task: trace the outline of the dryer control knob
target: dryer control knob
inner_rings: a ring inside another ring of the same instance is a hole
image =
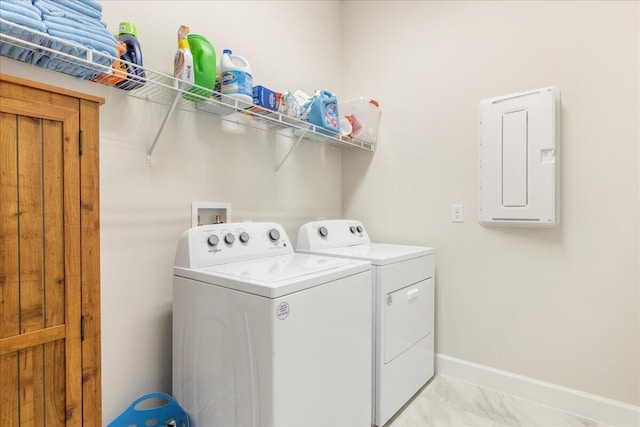
[[[248,242],[250,239],[250,235],[246,232],[242,232],[239,236],[239,240],[244,243]]]
[[[323,237],[326,237],[328,235],[328,231],[326,227],[325,226],[321,226],[318,230],[319,234]]]
[[[354,234],[356,233],[356,227],[354,226],[350,226],[350,228],[349,228],[351,233]]]
[[[215,235],[210,235],[207,240],[208,244],[212,246],[216,246],[219,242],[219,238]]]
[[[280,239],[280,234],[278,230],[276,229],[272,229],[268,231],[268,236],[270,240],[275,242],[276,241]]]
[[[229,233],[225,235],[224,240],[227,244],[231,244],[235,241],[235,237],[233,234]]]
[[[364,232],[363,231],[363,227],[360,225],[357,226],[357,231],[360,233]]]

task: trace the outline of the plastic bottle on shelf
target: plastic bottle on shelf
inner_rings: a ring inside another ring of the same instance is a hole
[[[126,81],[127,77],[127,68],[125,63],[121,62],[120,58],[124,55],[127,50],[126,44],[118,41],[115,46],[119,56],[114,61],[110,71],[102,73],[92,78],[91,81],[103,83],[104,84],[116,86],[120,82]]]
[[[223,95],[223,101],[227,97],[233,98],[244,102],[253,106],[253,95],[252,76],[250,66],[246,59],[238,55],[234,55],[230,49],[224,49],[220,64],[221,76],[221,91]]]
[[[205,37],[195,34],[189,34],[187,38],[192,56],[193,60],[193,64],[194,86],[187,91],[201,96],[200,97],[184,94],[183,97],[188,100],[197,102],[210,97],[215,86],[216,72],[216,55],[214,47]]]
[[[377,143],[378,128],[381,111],[379,104],[376,100],[361,97],[340,103],[340,111],[350,122],[352,130],[348,136],[354,138],[370,143]]]
[[[339,133],[339,117],[337,101],[336,97],[331,93],[327,91],[321,91],[313,97],[309,106],[308,121],[316,126],[322,128],[330,133]]]
[[[174,80],[174,87],[183,90],[188,90],[194,84],[193,61],[193,57],[189,45],[188,36],[190,31],[189,27],[182,25],[178,31],[178,49],[174,58],[174,77],[182,81]]]
[[[119,25],[118,36],[117,40],[125,44],[127,49],[119,58],[136,65],[125,64],[128,73],[127,80],[122,81],[117,84],[118,87],[125,90],[130,90],[138,88],[144,85],[145,72],[143,68],[143,62],[142,53],[139,41],[137,39],[137,31],[134,24],[127,22],[121,22]]]

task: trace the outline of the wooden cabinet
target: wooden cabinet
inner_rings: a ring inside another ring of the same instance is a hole
[[[99,108],[103,99],[0,74],[0,421],[6,426],[60,426],[101,425],[100,339],[99,204]]]

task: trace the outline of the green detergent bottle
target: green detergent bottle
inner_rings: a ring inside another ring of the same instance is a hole
[[[188,34],[189,46],[193,57],[194,79],[195,85],[190,88],[188,92],[199,95],[208,99],[211,95],[215,85],[216,77],[216,54],[213,46],[205,37],[195,34]],[[189,101],[199,102],[204,100],[201,98],[184,94],[183,97]]]

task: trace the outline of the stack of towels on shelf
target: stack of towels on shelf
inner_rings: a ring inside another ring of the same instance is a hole
[[[46,28],[42,20],[41,12],[30,1],[18,0],[2,0],[0,4],[0,19],[17,24],[30,30],[34,30],[40,33],[46,33]],[[25,62],[35,65],[42,55],[30,49],[3,42],[0,46],[0,55]],[[39,45],[44,41],[45,37],[41,34],[29,31],[25,31],[19,27],[0,21],[0,32],[4,34]]]
[[[113,61],[113,57],[118,57],[115,38],[107,31],[106,26],[101,20],[102,6],[94,0],[33,0],[33,5],[40,10],[47,31],[51,36],[83,46],[100,53],[93,55],[93,62],[110,67]],[[41,61],[38,65],[57,71],[83,78],[91,78],[98,73],[87,67],[54,58],[50,60],[46,62]],[[86,57],[86,51],[80,47],[74,47],[69,44],[59,42],[54,39],[50,39],[50,47],[57,51],[80,57]]]
[[[94,62],[110,68],[114,59],[119,54],[115,48],[116,40],[108,31],[105,23],[101,21],[102,13],[102,6],[94,0],[2,0],[1,9],[7,8],[12,14],[5,17],[1,14],[2,18],[23,26],[48,33],[51,37],[45,37],[42,43],[53,50]],[[101,72],[93,67],[88,67],[65,56],[47,52],[37,55],[33,54],[28,62],[45,68],[86,79],[90,79]],[[38,16],[42,27],[36,27]],[[91,57],[87,57],[87,49],[92,51]],[[22,11],[22,16],[17,16]]]

